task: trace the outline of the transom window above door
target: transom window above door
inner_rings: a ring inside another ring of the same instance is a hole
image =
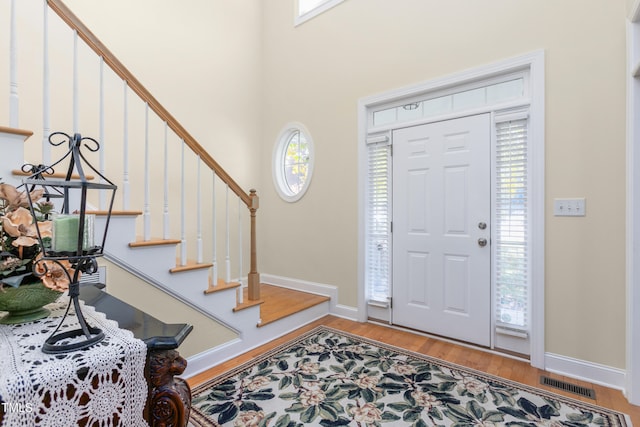
[[[504,75],[493,79],[486,79],[479,82],[441,91],[435,91],[424,96],[419,96],[400,105],[373,110],[371,119],[372,127],[376,128],[390,126],[428,119],[432,117],[465,112],[476,109],[480,109],[522,99],[528,96],[528,71]]]

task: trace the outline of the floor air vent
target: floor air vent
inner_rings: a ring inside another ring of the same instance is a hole
[[[544,376],[541,376],[541,384],[556,388],[595,400],[595,390],[588,388],[569,383],[559,380]]]

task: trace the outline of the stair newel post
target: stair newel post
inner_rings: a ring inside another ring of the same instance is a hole
[[[256,300],[260,299],[260,276],[257,270],[256,218],[256,212],[259,206],[259,198],[256,193],[256,189],[250,189],[250,200],[251,202],[249,207],[251,220],[250,221],[251,246],[250,251],[250,271],[248,275],[248,300]]]

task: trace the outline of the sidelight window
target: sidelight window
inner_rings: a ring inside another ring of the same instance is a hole
[[[528,142],[528,120],[525,112],[503,116],[496,115],[496,130],[494,201],[494,212],[495,218],[493,222],[494,240],[493,244],[494,256],[494,280],[496,304],[495,314],[497,327],[526,334],[529,329],[530,273],[529,225],[528,164],[527,148]]]
[[[391,176],[391,152],[390,139],[385,135],[367,138],[367,159],[366,222],[366,283],[368,283],[368,302],[387,304],[389,299],[391,279],[390,275],[391,251],[391,236],[390,232],[391,218],[391,194],[390,190]]]

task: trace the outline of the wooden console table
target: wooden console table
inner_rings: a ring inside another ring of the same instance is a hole
[[[117,341],[118,332],[124,330],[131,331],[134,337],[142,341],[145,345],[129,340],[125,342],[132,346],[132,356],[137,358],[141,370],[144,362],[144,378],[148,390],[140,390],[140,385],[144,384],[140,370],[137,374],[138,387],[130,388],[131,384],[122,393],[134,392],[139,397],[134,406],[127,406],[132,418],[151,426],[176,427],[185,427],[188,423],[191,400],[191,393],[188,385],[183,379],[174,377],[182,374],[186,367],[186,360],[179,355],[177,349],[192,330],[192,326],[185,324],[167,324],[149,315],[100,289],[99,285],[87,284],[80,287],[80,297],[92,313],[100,313],[101,319],[108,319],[112,336]],[[4,331],[5,344],[15,350],[14,354],[25,346],[33,351],[38,351],[37,345],[29,335],[22,335],[19,328]],[[85,370],[94,371],[93,364],[87,365],[95,357],[102,358],[95,366],[96,370],[104,369],[105,360],[111,360],[110,346],[108,352],[95,354],[86,359],[79,353],[77,358],[71,355],[71,359],[84,361],[77,376],[92,379]],[[25,401],[9,402],[10,406],[8,410],[12,412],[12,420],[16,418],[16,411],[26,410],[24,417],[30,417],[27,413],[33,413],[34,404],[27,400],[37,396],[6,391],[9,395],[0,397],[25,396]],[[89,404],[101,411],[106,409],[108,415],[109,408],[104,408],[105,403],[104,396],[115,391],[108,388],[116,383],[109,382],[103,391],[89,394],[102,396],[94,404],[92,400],[81,402],[85,412]],[[9,382],[3,383],[6,390],[23,389],[29,382],[22,370],[15,383]],[[72,401],[56,399],[56,406],[52,406],[45,389],[41,395],[44,407],[56,412],[59,404],[65,405]],[[4,426],[5,416],[5,402],[0,407],[0,426]],[[53,371],[57,372],[65,368],[77,369],[65,359],[60,367]],[[79,425],[86,424],[86,417],[78,416]],[[69,384],[71,396],[76,397],[74,385]],[[117,372],[112,379],[116,381],[119,376]],[[120,425],[125,420],[118,420],[116,424]],[[27,363],[32,364],[33,360],[29,358]],[[98,382],[92,386],[98,388]],[[30,331],[34,328],[25,326]],[[48,358],[46,363],[53,363]],[[71,408],[70,412],[78,413]],[[117,327],[111,320],[117,322]],[[144,413],[136,412],[141,409]],[[137,366],[132,362],[130,366]],[[55,374],[57,378],[62,374]],[[50,393],[59,393],[55,390]],[[42,339],[37,337],[37,342]],[[102,325],[108,325],[103,321]],[[109,368],[106,372],[112,372]],[[65,411],[63,406],[60,410]]]
[[[187,365],[186,360],[179,355],[177,349],[192,330],[193,326],[186,324],[167,324],[101,290],[96,285],[82,285],[80,292],[80,298],[87,304],[93,306],[96,310],[106,314],[107,318],[117,321],[120,328],[132,331],[134,337],[144,341],[147,346],[147,359],[145,367],[145,375],[148,385],[148,396],[144,416],[150,426],[166,426],[185,427],[188,423],[191,400],[190,388],[184,379],[174,377],[182,374]]]

